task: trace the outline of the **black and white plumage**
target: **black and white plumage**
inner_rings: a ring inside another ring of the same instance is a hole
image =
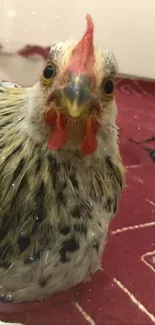
[[[15,87],[7,87],[3,84],[0,88],[0,228],[0,299],[5,302],[16,302],[40,299],[52,296],[88,279],[90,275],[97,271],[100,267],[101,259],[106,240],[109,224],[117,209],[118,204],[124,185],[124,170],[119,153],[117,137],[117,128],[115,123],[116,109],[113,87],[116,69],[115,59],[110,52],[98,48],[94,49],[93,74],[88,75],[78,70],[76,76],[67,68],[78,42],[55,43],[51,48],[45,68],[39,80],[34,86],[29,88]],[[81,151],[81,144],[85,138],[85,125],[93,116],[98,123],[98,128],[89,147],[85,141],[85,151]],[[58,127],[62,137],[65,128],[67,139],[61,147],[57,148],[58,132],[57,138],[47,143],[51,133]],[[56,125],[51,125],[46,117],[50,111],[56,113]],[[65,119],[65,127],[57,122],[61,114]],[[93,151],[88,153],[93,142],[97,144]],[[81,96],[81,101],[77,103],[78,91]],[[95,81],[91,84],[95,75]]]

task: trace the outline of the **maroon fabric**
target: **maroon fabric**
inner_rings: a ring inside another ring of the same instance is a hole
[[[123,79],[118,79],[117,84],[118,124],[121,129],[121,154],[127,167],[126,177],[127,185],[121,200],[118,213],[111,225],[108,241],[103,257],[103,267],[104,269],[95,274],[91,281],[74,288],[68,292],[55,298],[40,303],[36,303],[13,305],[0,304],[0,320],[20,322],[29,325],[82,324],[153,324],[155,321],[155,261],[155,194],[154,190],[155,172],[155,166],[149,155],[149,149],[145,151],[145,147],[149,147],[150,143],[143,144],[143,140],[155,135],[155,83]],[[137,144],[129,139],[142,142],[141,144]],[[85,314],[84,316],[78,308],[82,308]],[[86,313],[90,317],[86,321]]]

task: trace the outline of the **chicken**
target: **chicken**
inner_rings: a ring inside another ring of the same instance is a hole
[[[91,17],[87,15],[87,27],[85,33],[80,41],[57,42],[52,45],[43,71],[38,82],[31,87],[0,87],[0,208],[0,301],[7,302],[17,302],[44,299],[66,290],[75,285],[85,281],[100,268],[103,250],[105,246],[109,224],[117,209],[118,203],[125,184],[124,168],[119,152],[117,127],[115,122],[116,116],[116,110],[114,86],[117,68],[114,56],[108,51],[93,45],[93,37],[94,25]]]

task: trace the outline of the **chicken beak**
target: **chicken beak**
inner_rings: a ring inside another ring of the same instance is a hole
[[[74,80],[67,85],[63,90],[63,104],[65,108],[67,108],[70,115],[71,116],[76,118],[84,114],[88,114],[89,113],[89,109],[91,105],[91,102],[93,97],[88,85],[86,81],[82,80],[78,79],[80,78],[75,78],[75,80]]]

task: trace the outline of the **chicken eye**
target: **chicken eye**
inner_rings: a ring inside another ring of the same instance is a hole
[[[50,62],[48,62],[43,72],[43,83],[45,84],[49,84],[54,77],[55,77],[56,73],[56,68],[54,64]]]
[[[105,80],[104,80],[102,84],[102,90],[103,94],[107,97],[112,97],[114,92],[114,80],[109,78]]]

